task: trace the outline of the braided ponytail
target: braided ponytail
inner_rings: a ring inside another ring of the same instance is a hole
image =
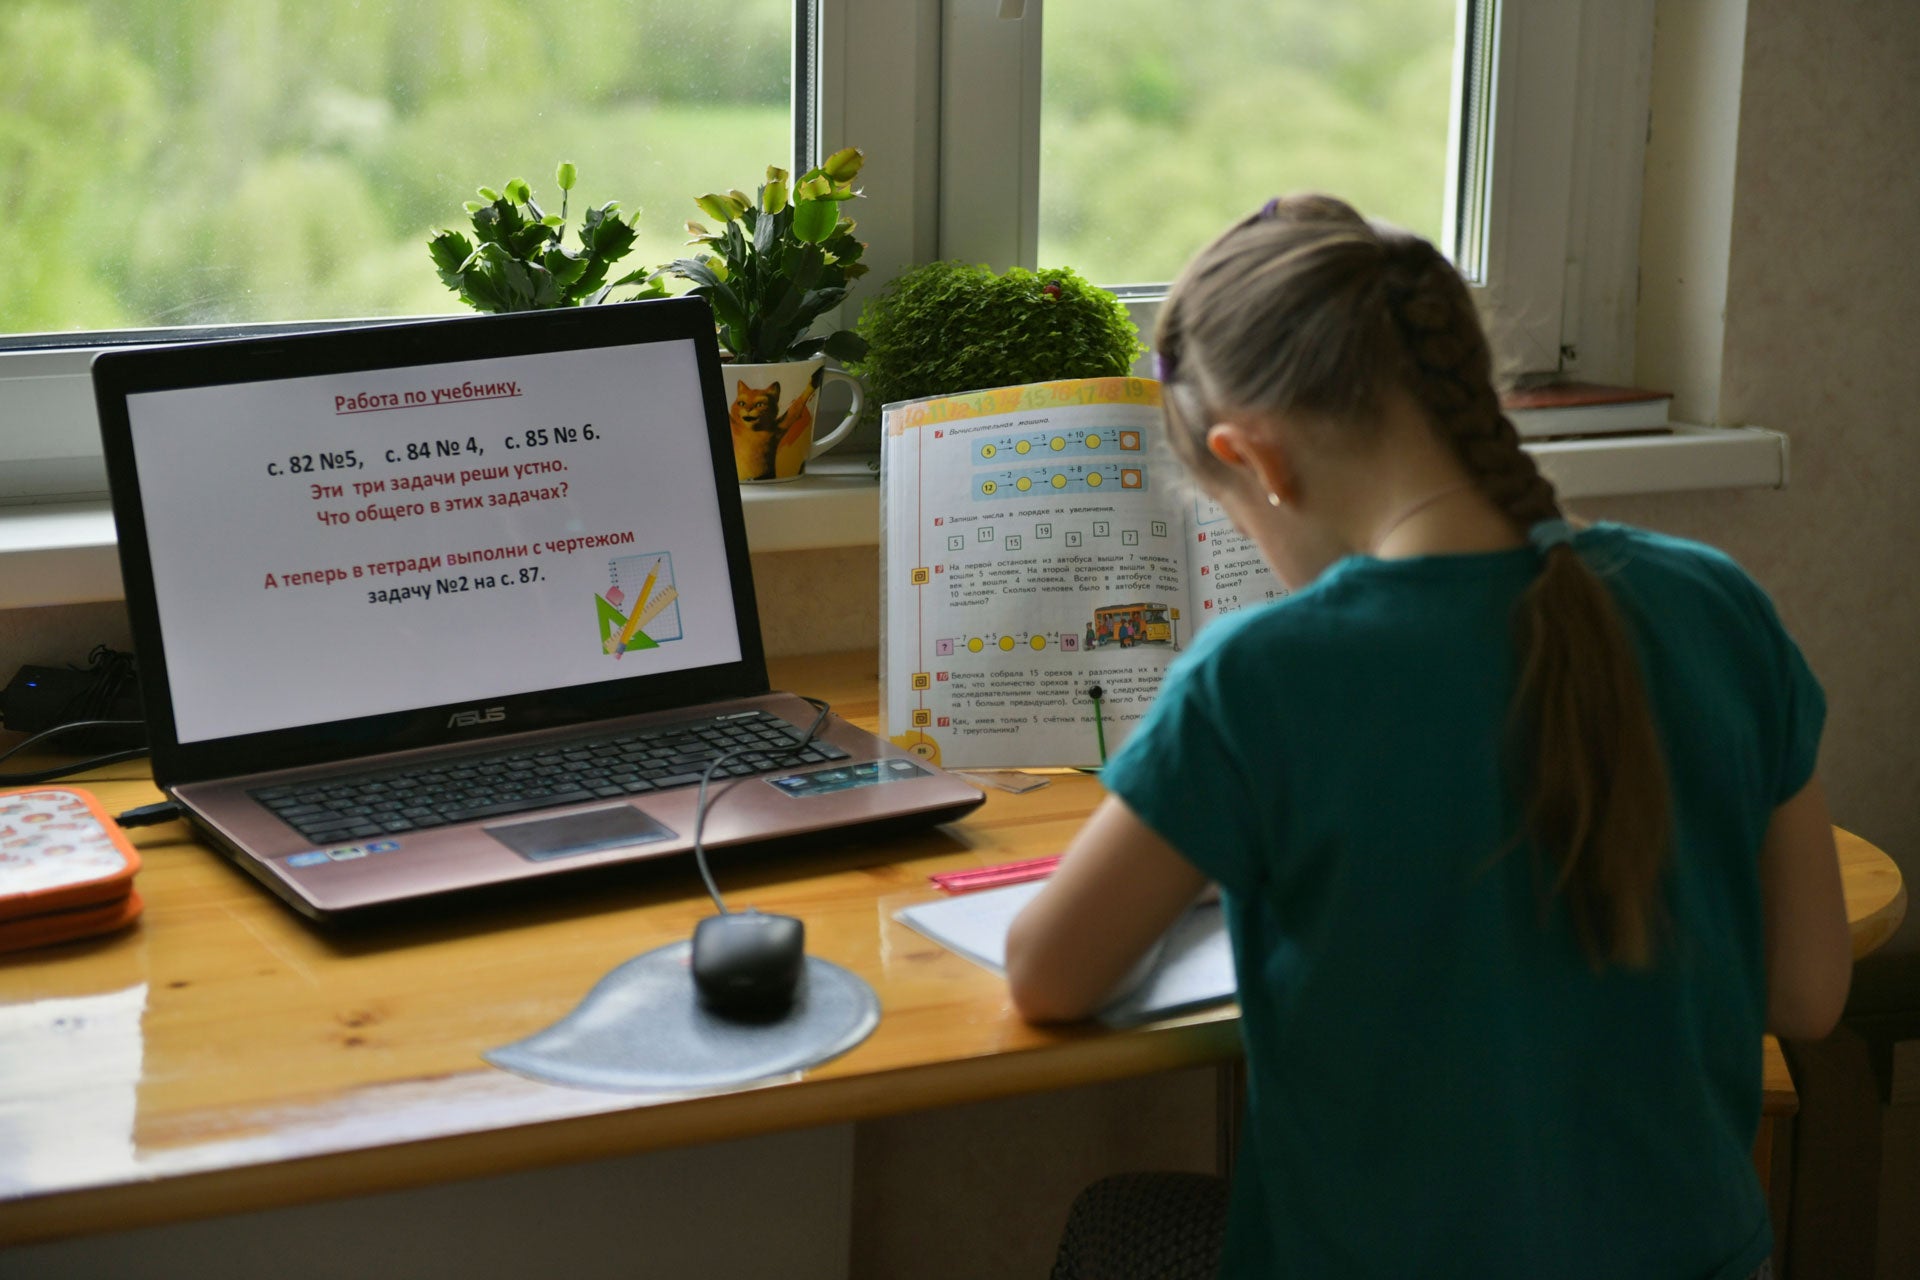
[[[1517,431],[1501,410],[1492,377],[1491,355],[1462,279],[1429,242],[1408,234],[1385,234],[1385,298],[1406,352],[1405,383],[1480,488],[1521,529],[1562,516],[1553,488],[1520,445]]]
[[[1513,629],[1522,664],[1513,715],[1514,743],[1529,776],[1525,827],[1536,848],[1559,856],[1554,890],[1565,894],[1576,935],[1593,960],[1643,966],[1651,958],[1660,877],[1667,850],[1670,804],[1664,759],[1630,640],[1611,594],[1564,539],[1542,545],[1543,566],[1517,608]],[[1491,356],[1463,281],[1430,244],[1416,237],[1386,232],[1387,300],[1406,351],[1407,384],[1479,487],[1523,531],[1562,519],[1557,498],[1500,409],[1491,376]]]
[[[1156,345],[1175,366],[1167,371],[1169,423],[1182,456],[1204,468],[1211,460],[1198,441],[1211,417],[1193,405],[1255,407],[1274,412],[1308,410],[1362,432],[1395,386],[1412,394],[1477,486],[1523,533],[1562,519],[1558,499],[1499,407],[1489,349],[1464,282],[1430,243],[1405,233],[1372,227],[1349,207],[1325,197],[1292,197],[1277,201],[1230,230],[1189,264],[1164,306]],[[1565,898],[1576,937],[1594,964],[1645,965],[1652,957],[1660,912],[1659,888],[1670,836],[1670,798],[1663,754],[1631,642],[1612,595],[1563,537],[1541,547],[1542,567],[1516,608],[1512,626],[1521,667],[1509,725],[1511,771],[1525,784],[1524,835],[1552,865],[1552,893]]]

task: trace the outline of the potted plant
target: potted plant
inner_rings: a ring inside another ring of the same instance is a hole
[[[863,152],[847,147],[791,182],[788,171],[772,165],[752,199],[737,190],[700,196],[694,203],[720,226],[717,231],[690,220],[686,228],[708,252],[674,261],[654,274],[684,280],[712,306],[721,343],[730,355],[731,421],[738,478],[744,482],[796,479],[807,461],[844,438],[859,418],[865,400],[858,380],[825,366],[827,357],[848,361],[863,355],[866,344],[848,328],[813,337],[814,323],[845,299],[849,284],[868,270],[858,261],[866,245],[854,237],[855,223],[841,207],[861,194],[852,184],[864,161]],[[853,407],[832,431],[817,439],[813,429],[818,389],[827,377],[843,378],[853,386]]]
[[[853,366],[878,404],[979,389],[1064,379],[1124,376],[1145,348],[1124,306],[1114,295],[1090,284],[1069,268],[1013,269],[998,275],[985,266],[936,261],[904,273],[864,310],[857,324],[868,350]]]
[[[510,312],[604,302],[614,288],[649,282],[644,269],[608,283],[606,278],[614,264],[629,252],[637,235],[632,223],[620,215],[617,201],[585,210],[577,236],[579,248],[569,248],[563,243],[569,194],[577,179],[575,165],[562,162],[555,177],[563,195],[560,214],[548,214],[536,203],[526,181],[515,178],[501,191],[480,187],[481,200],[465,204],[476,239],[446,228],[431,237],[427,245],[441,279],[469,306],[481,312]],[[654,284],[651,293],[665,292]]]

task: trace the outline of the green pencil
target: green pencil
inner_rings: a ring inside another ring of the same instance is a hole
[[[1104,727],[1101,709],[1102,689],[1099,685],[1092,685],[1087,692],[1092,702],[1100,761],[1103,766],[1107,761],[1107,750],[1104,734]]]

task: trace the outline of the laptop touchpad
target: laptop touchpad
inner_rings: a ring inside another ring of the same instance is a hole
[[[626,846],[648,843],[671,837],[674,832],[630,805],[623,804],[557,817],[486,826],[484,831],[531,861],[544,861]]]

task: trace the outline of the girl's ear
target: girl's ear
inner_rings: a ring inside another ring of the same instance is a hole
[[[1207,429],[1205,439],[1206,447],[1215,459],[1230,467],[1245,467],[1244,441],[1245,431],[1235,424],[1217,423]]]
[[[1209,428],[1205,438],[1206,447],[1215,459],[1242,475],[1247,483],[1257,486],[1268,502],[1274,505],[1296,503],[1299,495],[1299,478],[1289,447],[1277,432],[1238,421],[1217,423]]]

